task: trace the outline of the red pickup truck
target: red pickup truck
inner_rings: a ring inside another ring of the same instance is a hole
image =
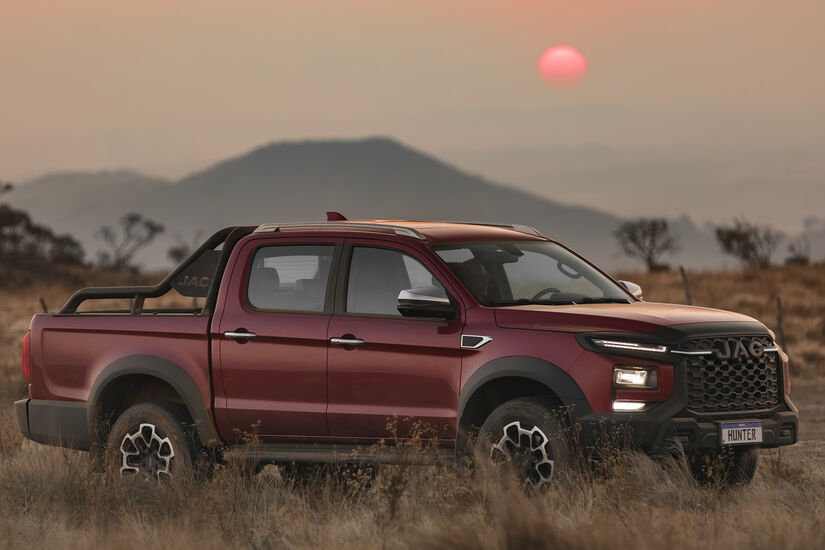
[[[627,428],[631,445],[650,453],[682,446],[699,476],[704,464],[726,455],[732,480],[752,479],[759,449],[796,443],[797,411],[789,398],[788,360],[765,325],[745,315],[705,308],[643,302],[638,285],[618,282],[564,246],[527,227],[456,223],[384,221],[350,222],[337,215],[327,222],[234,227],[219,231],[156,287],[86,288],[75,293],[58,314],[36,314],[23,341],[23,369],[31,397],[14,403],[21,432],[35,441],[93,451],[117,472],[162,477],[190,468],[209,446],[244,455],[244,434],[254,433],[261,443],[254,448],[255,458],[264,462],[320,462],[342,460],[393,460],[375,444],[411,438],[416,426],[425,426],[444,454],[513,464],[526,485],[539,486],[573,468],[574,443],[591,450],[607,425]],[[201,299],[198,306],[186,309],[150,308],[148,303],[173,291]],[[127,310],[78,311],[86,300],[131,299]]]

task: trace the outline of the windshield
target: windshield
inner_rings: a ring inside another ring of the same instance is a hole
[[[433,249],[483,306],[501,306],[527,304],[539,304],[560,305],[586,303],[629,303],[632,299],[611,280],[574,254],[557,243],[543,242],[515,241],[511,242],[485,242],[441,245]]]

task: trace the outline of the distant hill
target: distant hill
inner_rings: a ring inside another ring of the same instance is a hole
[[[566,205],[463,172],[428,155],[386,138],[357,140],[288,142],[267,145],[242,156],[226,160],[173,183],[131,172],[53,174],[20,186],[6,197],[8,201],[31,212],[35,218],[59,231],[69,231],[82,240],[91,257],[101,244],[93,236],[97,227],[114,223],[122,214],[134,210],[163,223],[168,231],[139,258],[147,267],[169,267],[165,252],[177,234],[189,242],[198,231],[205,235],[226,225],[284,221],[321,220],[326,210],[340,211],[351,219],[393,218],[524,223],[566,243],[607,268],[635,265],[619,255],[611,234],[622,220],[616,216],[586,207]],[[721,257],[710,235],[696,227],[688,218],[673,221],[684,245],[678,257],[665,260],[698,268],[721,264]]]
[[[170,185],[168,181],[143,175],[134,171],[122,170],[120,171],[85,172],[54,173],[30,181],[14,189],[13,193],[7,197],[11,203],[31,212],[37,212],[38,216],[46,216],[48,221],[57,220],[61,223],[81,215],[87,215],[95,212],[93,204],[105,204],[114,207],[126,207],[142,193],[154,192]]]

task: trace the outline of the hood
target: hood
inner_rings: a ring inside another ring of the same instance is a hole
[[[687,325],[701,325],[704,332],[768,332],[762,323],[746,315],[717,309],[673,304],[641,302],[626,304],[590,304],[557,306],[531,305],[495,308],[496,324],[501,327],[508,328],[565,332],[582,332],[605,331],[649,334],[673,327],[680,333],[679,326],[688,329]]]

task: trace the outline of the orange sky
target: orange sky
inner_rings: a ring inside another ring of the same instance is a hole
[[[271,140],[335,136],[392,135],[432,152],[500,147],[603,145],[613,147],[763,147],[821,143],[825,118],[825,73],[820,69],[825,50],[821,27],[825,9],[822,1],[713,0],[675,1],[558,0],[272,1],[144,0],[140,2],[0,0],[0,179],[26,178],[49,170],[134,167],[170,177]],[[591,70],[585,82],[571,90],[550,90],[535,74],[535,61],[543,49],[557,43],[571,43],[586,54]]]

